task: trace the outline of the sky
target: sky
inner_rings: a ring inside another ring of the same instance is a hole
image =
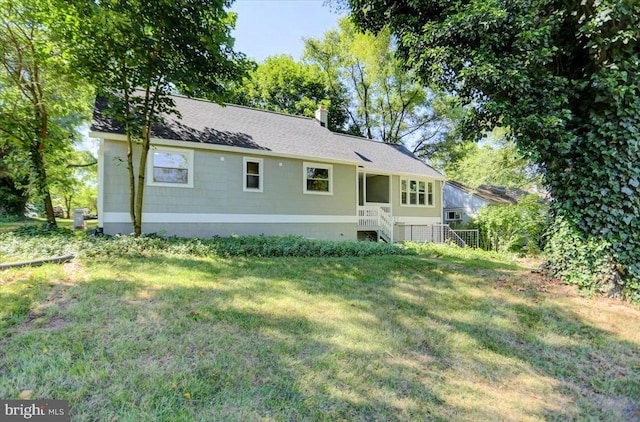
[[[289,54],[296,60],[301,60],[304,49],[304,43],[303,38],[321,38],[325,32],[337,26],[337,22],[340,16],[325,4],[324,0],[236,0],[230,9],[238,14],[236,27],[231,35],[236,39],[234,50],[245,53],[249,58],[261,63],[266,57],[279,54]]]

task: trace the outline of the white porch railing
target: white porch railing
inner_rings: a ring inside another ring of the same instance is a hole
[[[393,219],[391,213],[391,208],[388,206],[372,205],[358,206],[358,225],[360,229],[375,231],[387,242],[393,242]]]
[[[404,239],[409,241],[439,243],[452,243],[462,247],[468,246],[473,247],[478,247],[477,242],[477,230],[459,231],[453,230],[446,224],[434,224],[430,225],[408,225],[404,226]]]

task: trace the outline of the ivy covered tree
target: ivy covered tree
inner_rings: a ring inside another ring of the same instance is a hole
[[[557,251],[551,257],[564,256],[562,276],[587,286],[610,282],[627,298],[640,302],[640,38],[640,3],[635,0],[569,1],[550,0],[489,2],[482,0],[423,1],[349,0],[354,20],[363,28],[378,31],[390,28],[398,42],[398,51],[404,62],[424,80],[456,92],[467,104],[471,111],[464,126],[467,132],[480,135],[496,126],[508,127],[519,148],[543,170],[546,183],[554,200],[555,216],[577,241],[571,244],[595,250],[589,265],[570,259],[577,254],[570,250]],[[580,276],[597,261],[599,269],[593,272],[588,283]],[[570,243],[550,242],[562,248]]]
[[[176,92],[222,102],[227,98],[229,82],[242,78],[249,68],[244,56],[233,51],[233,39],[230,34],[235,24],[235,15],[226,11],[233,1],[225,0],[109,0],[97,2],[92,0],[76,0],[62,3],[67,9],[67,18],[60,30],[69,42],[76,64],[98,89],[98,94],[107,100],[109,116],[123,125],[128,147],[126,162],[129,176],[130,192],[129,206],[134,235],[141,235],[147,157],[150,146],[152,124],[160,120],[162,114],[177,113],[171,95]],[[140,155],[134,161],[134,149],[139,149]]]

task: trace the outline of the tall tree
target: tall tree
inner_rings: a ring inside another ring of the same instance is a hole
[[[597,244],[601,246],[594,255],[594,266],[607,266],[601,273],[614,280],[628,298],[640,301],[640,122],[640,3],[635,0],[570,1],[548,0],[496,2],[473,0],[397,2],[389,0],[349,0],[354,18],[361,27],[382,32],[387,24],[397,37],[401,58],[427,82],[433,82],[457,92],[473,109],[465,127],[478,135],[497,125],[509,127],[520,149],[544,170],[546,182],[555,201],[555,213],[579,232],[584,244]],[[579,261],[573,261],[574,274],[581,275]],[[575,256],[572,251],[565,251],[564,255]]]
[[[292,114],[314,117],[316,110],[320,104],[327,108],[329,117],[328,128],[333,131],[342,131],[347,120],[347,116],[343,104],[347,101],[346,90],[335,81],[329,81],[327,75],[316,65],[297,62],[290,56],[282,55],[269,57],[248,75],[241,83],[235,84],[230,102],[238,104]]]
[[[161,119],[161,115],[175,113],[175,106],[169,94],[177,91],[190,96],[205,97],[219,102],[224,101],[228,82],[241,78],[248,68],[244,56],[233,51],[233,38],[229,35],[235,23],[235,15],[224,10],[232,3],[228,0],[109,0],[105,1],[75,0],[69,14],[77,19],[72,26],[67,25],[65,37],[71,41],[79,66],[98,88],[98,93],[110,102],[109,116],[122,123],[128,143],[127,162],[130,187],[130,212],[134,235],[142,234],[142,218],[146,168],[152,125]],[[133,150],[140,147],[140,155],[135,166]]]
[[[350,94],[349,101],[342,104],[348,117],[346,130],[368,138],[390,143],[403,143],[417,151],[429,144],[437,136],[442,134],[445,125],[442,113],[447,108],[434,108],[432,104],[436,98],[435,94],[419,82],[412,71],[406,71],[394,54],[395,48],[389,31],[382,30],[377,34],[359,32],[347,17],[339,21],[338,29],[328,31],[322,39],[306,39],[305,58],[310,62],[318,65],[326,74],[333,90],[338,90],[345,86]]]
[[[90,90],[75,77],[63,50],[51,36],[50,27],[56,10],[49,0],[12,1],[0,0],[0,105],[0,146],[4,145],[6,154],[3,161],[13,175],[14,186],[20,179],[28,180],[34,188],[35,195],[43,200],[47,220],[50,225],[56,225],[50,192],[49,169],[53,166],[52,157],[61,151],[71,149],[71,141],[76,135],[76,128],[80,120],[88,115],[90,100]],[[28,162],[28,173],[21,165]]]

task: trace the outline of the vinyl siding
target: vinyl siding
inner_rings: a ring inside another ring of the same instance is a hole
[[[143,232],[162,232],[184,236],[208,234],[299,234],[311,237],[326,238],[355,238],[356,194],[356,166],[333,163],[333,195],[303,194],[303,160],[195,149],[193,161],[193,188],[181,187],[145,186],[143,209],[145,213],[160,215],[205,214],[255,214],[258,221],[265,215],[280,215],[309,216],[307,224],[255,224],[172,223],[170,216],[166,224],[156,223],[143,225]],[[103,210],[105,216],[128,213],[129,184],[126,163],[126,143],[106,140],[103,147],[104,177]],[[258,157],[263,159],[263,192],[243,191],[243,157]],[[314,216],[354,216],[354,224],[313,223]],[[107,233],[131,231],[130,224],[110,222],[107,217],[104,228]],[[139,151],[135,151],[135,163],[139,156]]]
[[[433,182],[434,190],[434,206],[430,207],[420,206],[401,206],[401,196],[400,176],[394,175],[392,178],[392,197],[393,215],[397,221],[409,221],[413,224],[420,224],[416,221],[424,220],[424,224],[429,224],[440,223],[442,220],[442,190],[440,181],[427,178],[416,178],[420,180],[424,180]]]

